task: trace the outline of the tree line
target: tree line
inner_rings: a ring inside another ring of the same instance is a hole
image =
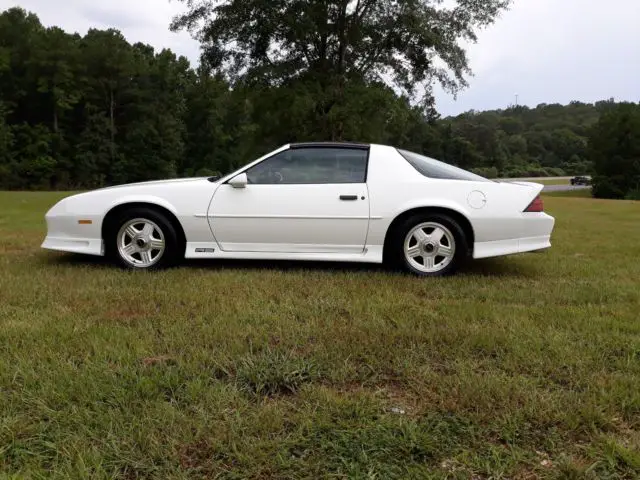
[[[193,8],[174,20],[172,28],[198,30],[203,44],[202,61],[194,68],[186,58],[140,43],[130,44],[118,30],[89,30],[86,35],[70,34],[56,27],[44,28],[36,15],[15,7],[0,14],[0,189],[80,189],[153,179],[226,173],[287,142],[315,140],[342,140],[390,144],[417,151],[490,177],[542,176],[591,173],[595,164],[587,138],[603,113],[616,105],[612,100],[591,104],[521,106],[486,112],[468,112],[455,117],[439,117],[431,89],[436,81],[453,93],[466,85],[467,58],[456,42],[460,38],[474,38],[474,28],[489,24],[509,1],[463,2],[463,11],[438,10],[426,0],[411,0],[413,11],[390,0],[352,2],[341,0],[283,0],[286,14],[276,14],[267,0],[224,1],[214,19],[207,17],[212,10]],[[443,59],[448,70],[432,67],[435,57]],[[415,26],[427,21],[431,23],[421,31]]]

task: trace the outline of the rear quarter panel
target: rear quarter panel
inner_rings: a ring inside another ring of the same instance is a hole
[[[371,150],[367,180],[370,199],[370,209],[372,220],[367,245],[383,245],[390,224],[397,216],[411,209],[423,207],[438,207],[450,209],[463,215],[471,222],[476,242],[485,242],[518,238],[523,234],[523,211],[543,187],[537,184],[521,185],[491,182],[433,179],[425,177],[417,171],[392,147],[374,145]]]

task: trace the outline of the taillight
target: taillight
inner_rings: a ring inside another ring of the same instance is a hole
[[[529,205],[524,211],[525,212],[543,212],[544,210],[542,198],[538,195]]]

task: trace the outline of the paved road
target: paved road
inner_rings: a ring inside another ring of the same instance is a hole
[[[592,187],[590,186],[578,185],[574,186],[574,185],[569,184],[567,185],[545,185],[543,191],[567,191],[578,190],[589,189]]]
[[[571,178],[574,178],[571,176],[568,176],[564,177],[526,177],[510,178],[506,180],[513,181],[532,181],[534,182],[542,180],[559,180],[566,181],[567,184],[569,184]]]

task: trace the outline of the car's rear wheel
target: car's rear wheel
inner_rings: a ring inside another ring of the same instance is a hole
[[[110,226],[105,240],[106,244],[107,256],[123,267],[131,269],[147,270],[165,268],[177,262],[179,241],[175,229],[169,220],[161,213],[149,208],[132,208],[121,213]]]
[[[391,247],[393,251],[396,265],[408,272],[421,276],[442,276],[454,273],[468,257],[468,245],[464,231],[460,225],[453,219],[445,215],[437,214],[420,214],[409,218],[402,222],[395,231]]]

